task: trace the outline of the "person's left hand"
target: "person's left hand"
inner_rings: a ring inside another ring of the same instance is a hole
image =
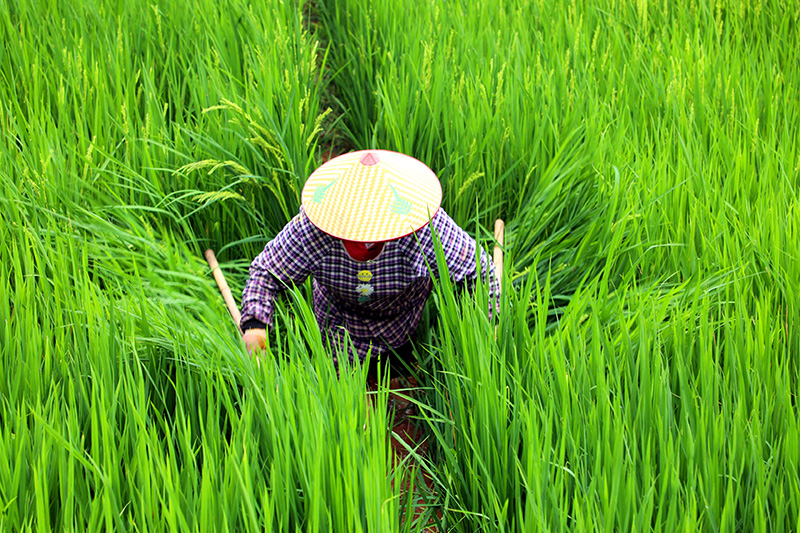
[[[243,341],[249,353],[253,355],[255,351],[263,350],[267,344],[267,333],[266,329],[261,329],[256,328],[250,329],[244,332]]]

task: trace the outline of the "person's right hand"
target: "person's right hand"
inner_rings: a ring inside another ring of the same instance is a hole
[[[267,333],[266,329],[249,329],[243,333],[243,342],[244,342],[248,352],[252,354],[256,351],[265,348],[267,343]]]

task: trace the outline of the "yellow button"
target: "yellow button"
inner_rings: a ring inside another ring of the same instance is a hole
[[[367,270],[363,270],[359,272],[357,276],[359,280],[363,282],[367,282],[371,280],[373,276],[372,272],[371,272]]]

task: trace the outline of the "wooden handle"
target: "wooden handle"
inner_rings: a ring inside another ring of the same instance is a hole
[[[231,292],[217,261],[213,250],[209,249],[205,251],[205,256],[213,274],[216,282],[221,292],[230,314],[238,329],[241,321],[241,314]]]
[[[503,252],[502,247],[504,243],[504,222],[500,219],[495,220],[494,235],[496,242],[493,251],[493,261],[494,263],[496,276],[498,280],[499,286],[502,282],[503,262]]]

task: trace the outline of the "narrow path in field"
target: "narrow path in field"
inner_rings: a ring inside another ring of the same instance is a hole
[[[321,97],[320,108],[333,110],[324,121],[322,130],[319,135],[318,145],[320,162],[325,162],[339,155],[353,150],[354,146],[341,129],[343,117],[343,110],[339,102],[339,89],[328,69],[321,68],[326,58],[329,41],[327,33],[322,25],[323,21],[320,16],[318,2],[312,1],[306,3],[303,8],[306,29],[317,38],[320,44],[318,55],[320,83],[324,88]]]
[[[421,472],[416,480],[406,479],[400,480],[406,492],[411,485],[415,488],[412,497],[417,501],[412,518],[414,522],[431,513],[430,508],[439,508],[432,478],[420,468],[413,456],[429,459],[428,449],[431,438],[416,419],[420,415],[414,403],[423,401],[420,395],[410,391],[419,388],[418,379],[412,376],[396,376],[390,380],[388,389],[398,391],[389,395],[388,412],[390,423],[387,434],[396,464],[405,462]],[[339,94],[344,90],[361,90],[355,87],[340,87],[338,79],[330,74],[330,68],[320,69],[321,82],[325,88],[322,94],[321,108],[334,110],[326,119],[319,137],[319,158],[321,163],[353,150],[362,149],[348,132],[346,127],[347,113]],[[324,18],[320,14],[318,2],[308,2],[304,7],[305,27],[321,42],[318,57],[321,64],[325,60],[330,41],[328,32],[324,26]],[[376,393],[380,385],[376,376],[370,376],[367,389]],[[427,520],[428,526],[421,530],[432,533],[438,531],[431,520]],[[350,126],[350,131],[368,127],[367,123],[356,127]],[[442,510],[437,510],[438,519],[442,518]],[[408,449],[416,450],[412,456]],[[409,395],[414,401],[408,400]]]

